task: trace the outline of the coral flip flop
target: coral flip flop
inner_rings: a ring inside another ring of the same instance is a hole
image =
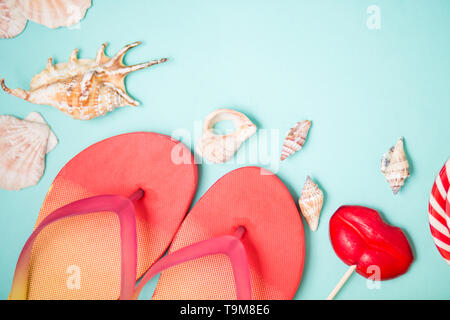
[[[177,141],[161,134],[140,132],[116,136],[97,143],[86,149],[69,161],[56,177],[46,197],[38,217],[35,230],[27,242],[19,258],[9,299],[132,299],[135,281],[166,251],[189,208],[197,186],[197,169],[190,151]],[[189,164],[180,164],[172,159],[174,149],[190,159]]]
[[[136,289],[135,298],[139,296],[140,291],[150,278],[162,272],[153,296],[156,299],[293,299],[300,281],[305,257],[305,249],[303,225],[297,208],[286,186],[273,174],[259,167],[245,167],[230,172],[216,182],[197,203],[184,220],[173,241],[168,254],[153,265],[141,280]]]

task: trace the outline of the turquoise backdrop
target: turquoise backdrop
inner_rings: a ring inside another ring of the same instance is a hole
[[[107,53],[111,56],[124,45],[136,41],[144,43],[127,54],[126,63],[131,64],[168,56],[168,63],[131,74],[126,81],[128,92],[142,104],[137,108],[123,108],[91,121],[77,121],[50,107],[33,105],[0,91],[0,113],[23,117],[32,111],[39,111],[49,123],[61,142],[47,157],[45,174],[37,186],[14,192],[0,189],[0,298],[7,298],[19,252],[33,228],[44,197],[53,179],[66,162],[89,145],[111,136],[131,131],[152,131],[180,137],[185,143],[194,149],[202,119],[215,108],[231,107],[244,112],[263,130],[248,141],[238,154],[240,161],[220,165],[202,164],[199,168],[199,184],[194,203],[219,177],[239,166],[259,164],[276,172],[289,188],[297,201],[306,176],[310,175],[324,189],[326,198],[317,233],[306,228],[306,263],[296,299],[324,299],[348,268],[335,254],[329,240],[328,221],[340,204],[366,205],[379,210],[388,222],[403,228],[413,246],[415,260],[407,274],[393,280],[382,282],[380,289],[369,289],[364,278],[355,273],[338,295],[338,299],[450,299],[450,268],[439,255],[430,234],[427,213],[429,193],[437,173],[450,155],[450,1],[324,0],[319,1],[279,0],[218,1],[214,0],[138,0],[120,1],[94,0],[85,18],[78,26],[53,30],[31,22],[21,35],[11,40],[0,40],[0,77],[4,77],[10,87],[28,88],[32,76],[44,68],[48,57],[53,56],[56,62],[65,62],[73,48],[80,48],[80,57],[93,58],[100,43],[109,42]],[[381,157],[401,136],[405,137],[406,150],[411,166],[411,176],[397,197],[393,195],[379,169]],[[311,119],[313,123],[305,148],[278,166],[279,150],[286,132],[295,122]],[[371,15],[366,10],[371,5],[378,5],[381,15],[381,29],[369,29],[366,24]],[[150,298],[156,279],[145,288],[142,298]],[[253,151],[264,156],[252,159]],[[269,146],[266,153],[259,144]],[[275,142],[263,137],[267,133]]]

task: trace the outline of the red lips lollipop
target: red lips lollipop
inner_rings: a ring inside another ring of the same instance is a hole
[[[344,261],[350,268],[327,299],[333,299],[339,290],[352,273],[355,270],[364,277],[368,278],[372,276],[375,268],[379,271],[380,280],[392,279],[405,273],[408,269],[413,260],[413,255],[409,242],[400,228],[389,225],[383,221],[381,217],[377,211],[366,207],[358,206],[341,206],[334,214],[330,220],[330,236],[333,248],[340,259]]]

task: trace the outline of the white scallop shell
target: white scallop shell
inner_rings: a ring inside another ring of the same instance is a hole
[[[222,163],[231,159],[243,142],[250,138],[255,133],[257,129],[256,125],[251,122],[244,114],[234,110],[228,109],[218,109],[207,116],[205,120],[202,135],[196,149],[197,153],[211,162],[216,163]],[[215,123],[225,120],[232,120],[235,127],[235,131],[229,134],[221,135],[214,133],[214,127]]]
[[[320,214],[322,209],[324,196],[322,190],[319,189],[318,185],[314,183],[312,179],[308,176],[303,187],[299,201],[299,205],[302,213],[312,231],[316,231],[318,227]]]
[[[34,22],[45,25],[50,28],[56,28],[64,26],[70,26],[78,23],[85,15],[87,10],[91,5],[91,0],[17,0],[17,3],[22,12],[25,17]]]
[[[404,151],[404,146],[403,139],[401,136],[395,146],[391,148],[388,152],[384,154],[381,163],[381,170],[390,186],[394,194],[397,194],[410,174],[409,171],[409,164]]]
[[[32,112],[23,120],[40,123],[47,125],[47,123],[41,115],[37,112]],[[56,136],[53,131],[50,130],[50,132],[47,146],[46,153],[48,153],[54,149],[58,143],[58,140]]]
[[[24,121],[8,115],[0,115],[0,188],[8,190],[19,190],[37,184],[44,173],[45,165],[45,154],[52,149],[57,142],[56,138],[49,127],[39,114],[31,113]]]
[[[24,29],[27,23],[27,19],[23,15],[17,5],[16,0],[0,0],[0,38],[12,38],[20,34]]]

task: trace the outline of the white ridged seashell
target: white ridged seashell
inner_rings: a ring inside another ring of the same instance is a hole
[[[397,194],[410,174],[409,169],[409,164],[404,151],[404,147],[403,138],[401,137],[396,144],[388,152],[384,154],[381,163],[381,170],[390,186],[394,194]]]
[[[314,183],[312,179],[308,176],[303,187],[299,201],[299,204],[302,214],[305,218],[309,226],[312,231],[316,231],[318,227],[320,214],[322,209],[324,196],[322,190],[319,189],[318,185]]]
[[[57,142],[56,137],[40,115],[34,112],[25,119],[21,120],[9,115],[0,115],[0,188],[8,190],[19,190],[37,184],[44,173],[45,165],[45,157],[46,153],[52,150]]]
[[[17,4],[24,16],[31,21],[44,25],[50,28],[56,28],[64,26],[69,26],[77,24],[85,15],[87,10],[91,5],[91,0],[17,0]]]
[[[204,122],[204,124],[202,136],[198,142],[196,150],[199,155],[214,163],[222,163],[227,161],[232,158],[243,142],[252,136],[256,132],[257,128],[244,114],[234,110],[228,109],[218,109],[207,116]],[[225,120],[233,120],[235,131],[228,134],[221,135],[214,133],[214,126],[216,123]]]
[[[27,18],[23,16],[23,15],[17,5],[16,0],[0,0],[0,38],[12,38],[20,34],[24,30],[27,23]]]
[[[282,161],[302,148],[305,142],[311,125],[311,121],[305,120],[306,121],[301,121],[296,124],[293,128],[291,128],[286,137],[282,148],[280,160]]]
[[[50,132],[47,146],[46,153],[48,153],[54,149],[58,143],[58,140],[56,136],[52,130],[50,130]],[[47,123],[41,115],[37,112],[31,112],[24,120],[30,121],[32,122],[41,123],[47,125]]]

